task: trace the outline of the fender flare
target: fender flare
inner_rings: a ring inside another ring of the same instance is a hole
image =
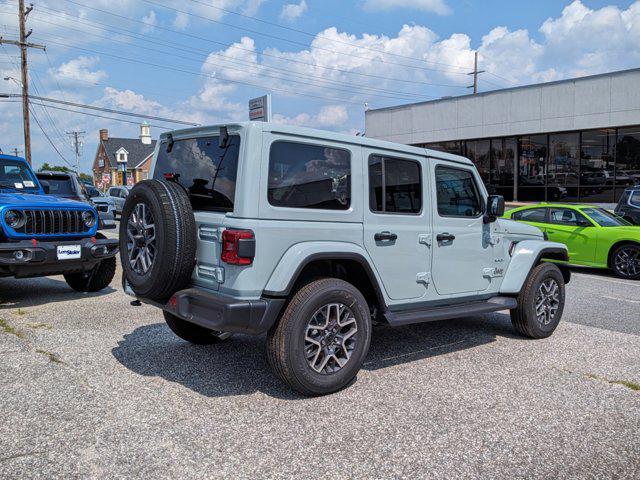
[[[563,244],[552,242],[536,240],[526,240],[518,243],[513,252],[512,258],[505,275],[500,288],[500,294],[517,295],[521,289],[532,268],[539,263],[541,259],[548,255],[553,259],[561,261],[569,262],[568,248]],[[567,282],[570,275],[568,271],[563,271],[563,276]]]
[[[266,297],[285,297],[289,295],[303,269],[312,262],[319,260],[349,260],[354,261],[361,265],[366,273],[373,287],[379,303],[383,309],[388,304],[383,293],[382,284],[365,250],[355,244],[336,242],[304,242],[292,246],[283,255],[268,281],[263,292]]]

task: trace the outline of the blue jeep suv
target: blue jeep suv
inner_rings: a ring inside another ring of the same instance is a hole
[[[115,274],[118,243],[117,239],[108,239],[97,230],[106,226],[108,221],[100,217],[97,211],[89,204],[47,195],[28,163],[23,158],[0,154],[0,277],[26,278],[61,274],[72,289],[84,292],[96,292],[108,286]]]

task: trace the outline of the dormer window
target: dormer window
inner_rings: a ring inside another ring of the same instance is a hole
[[[124,148],[120,148],[120,149],[116,151],[116,159],[119,164],[126,163],[128,162],[128,156],[129,152],[125,149]]]

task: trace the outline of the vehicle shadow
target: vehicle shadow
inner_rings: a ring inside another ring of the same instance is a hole
[[[113,356],[124,366],[136,374],[152,377],[159,377],[171,382],[180,384],[193,391],[208,397],[247,395],[258,391],[277,398],[294,400],[303,398],[293,392],[275,377],[267,362],[264,336],[256,337],[237,335],[220,344],[207,346],[192,345],[176,337],[164,323],[140,326],[125,336],[112,351]],[[473,348],[494,342],[497,337],[514,337],[509,316],[501,313],[479,317],[421,324],[398,328],[384,326],[374,328],[370,351],[362,369],[373,371]]]
[[[108,287],[99,292],[91,293],[86,293],[78,292],[70,288],[64,280],[46,277],[39,278],[21,279],[7,278],[0,278],[0,310],[23,308],[38,306],[54,302],[59,302],[85,298],[90,297],[97,297],[109,294],[116,291],[113,287]]]

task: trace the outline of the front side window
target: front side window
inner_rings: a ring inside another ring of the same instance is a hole
[[[579,213],[574,210],[565,208],[551,208],[550,211],[550,223],[555,224],[569,226],[579,226],[587,222],[586,218]]]
[[[346,210],[350,207],[351,195],[351,157],[349,151],[320,145],[314,145],[281,141],[273,143],[270,150],[268,184],[268,200],[271,205],[278,207],[335,210]]]
[[[475,181],[472,172],[468,170],[449,167],[437,166],[435,175],[436,182],[438,213],[442,216],[459,217],[478,217],[482,212],[482,201]]]
[[[422,192],[420,166],[418,162],[376,155],[372,155],[369,160],[369,195],[371,211],[378,213],[391,213],[420,214],[422,207]]]
[[[231,212],[234,207],[240,143],[240,135],[230,135],[226,147],[219,147],[219,136],[213,136],[175,140],[169,145],[165,139],[159,150],[153,175],[154,179],[161,179],[170,178],[179,183],[186,189],[189,194],[192,206],[196,210]],[[128,190],[123,189],[121,197],[125,198],[128,194]]]
[[[522,210],[514,213],[511,218],[514,220],[519,221],[542,223],[546,223],[546,209],[542,208],[536,208],[534,209]]]

